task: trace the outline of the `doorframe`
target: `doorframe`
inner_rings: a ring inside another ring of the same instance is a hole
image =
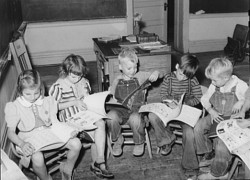
[[[175,4],[174,25],[174,48],[179,51],[185,53],[189,51],[189,0],[175,0]]]

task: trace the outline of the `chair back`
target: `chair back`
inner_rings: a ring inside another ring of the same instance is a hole
[[[12,42],[9,43],[10,47],[11,53],[13,57],[14,61],[18,74],[19,74],[23,71],[28,69],[32,69],[32,67],[28,53],[26,47],[22,38],[18,38],[18,39]]]
[[[244,25],[238,24],[236,24],[233,35],[233,39],[240,41],[241,47],[244,48],[246,47],[249,33],[249,27]]]

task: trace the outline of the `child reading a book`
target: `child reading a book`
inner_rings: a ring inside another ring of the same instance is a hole
[[[245,104],[244,102],[243,106],[239,112],[239,113],[236,114],[231,117],[233,118],[240,119],[238,120],[237,121],[238,125],[242,128],[249,128],[250,126],[250,117],[246,117],[249,119],[244,119],[246,118],[245,116],[247,111],[250,110],[250,87],[249,87],[246,92],[245,95]]]
[[[195,56],[191,55],[184,55],[176,65],[176,70],[166,75],[161,86],[161,90],[160,94],[162,102],[165,100],[170,100],[179,101],[183,93],[186,93],[184,99],[184,104],[202,109],[200,101],[202,94],[201,88],[197,79],[194,75],[199,67],[199,61]],[[182,138],[183,140],[183,149],[182,166],[185,172],[185,176],[191,177],[195,176],[198,172],[198,161],[196,155],[194,141],[194,135],[192,127],[184,123],[178,122],[182,126],[183,134]],[[155,131],[157,146],[161,148],[161,155],[167,155],[171,152],[171,147],[175,141],[175,136],[169,128],[165,126],[161,119],[154,113],[149,113],[148,116],[150,123]],[[174,104],[172,105],[174,109]]]
[[[205,71],[206,77],[212,81],[208,89],[201,99],[202,104],[209,114],[203,118],[198,121],[194,129],[196,145],[197,147],[197,154],[201,155],[204,154],[203,158],[198,166],[207,166],[211,163],[210,172],[199,175],[198,179],[209,179],[226,178],[228,169],[231,159],[231,155],[229,151],[223,141],[217,137],[213,139],[214,143],[214,149],[215,157],[211,159],[211,155],[213,151],[212,141],[208,136],[210,129],[211,125],[230,118],[232,114],[239,112],[243,105],[245,96],[244,95],[248,87],[246,83],[238,78],[236,75],[232,75],[233,69],[232,63],[226,58],[216,58],[211,60]]]
[[[42,83],[38,72],[34,70],[26,70],[21,73],[18,78],[17,87],[18,97],[14,102],[10,102],[6,104],[5,111],[5,119],[7,123],[8,130],[7,135],[10,140],[20,148],[23,154],[23,159],[32,161],[32,167],[36,175],[42,180],[52,180],[52,177],[48,174],[46,166],[44,160],[43,152],[40,150],[35,148],[34,144],[30,143],[29,138],[31,138],[40,132],[43,131],[49,130],[52,125],[59,122],[57,119],[57,103],[53,98],[49,97],[44,97],[44,87]],[[60,170],[62,173],[62,179],[71,179],[71,178],[75,163],[79,155],[81,148],[81,144],[78,138],[74,138],[74,132],[71,139],[64,143],[63,142],[59,143],[55,142],[57,146],[52,146],[46,149],[65,148],[69,149],[67,156],[67,161],[60,164]],[[18,134],[16,134],[16,129],[20,130]],[[29,162],[26,162],[27,166],[29,165]]]
[[[144,153],[145,131],[145,123],[138,111],[140,107],[145,101],[144,97],[144,93],[140,90],[133,95],[129,100],[127,105],[129,108],[129,110],[116,108],[112,109],[108,112],[109,119],[107,120],[107,124],[110,132],[112,141],[114,142],[113,151],[113,156],[120,156],[122,153],[122,147],[124,139],[121,133],[121,125],[128,123],[131,128],[133,132],[133,139],[135,144],[133,152],[133,156],[140,156]],[[113,82],[111,88],[111,93],[118,102],[122,102],[130,93],[141,85],[147,80],[152,82],[156,81],[159,76],[159,71],[150,72],[146,72],[138,71],[137,73],[138,57],[133,49],[124,48],[120,53],[118,57],[119,61],[119,68],[123,74],[118,75]]]
[[[62,63],[60,69],[59,79],[54,83],[50,89],[49,94],[55,98],[58,102],[59,106],[59,119],[62,121],[66,121],[75,114],[81,111],[86,110],[87,106],[83,101],[84,97],[88,96],[91,90],[89,82],[85,77],[88,71],[86,63],[82,57],[78,55],[70,54]],[[107,170],[104,156],[106,136],[105,123],[103,119],[101,119],[94,124],[97,128],[93,130],[86,130],[87,134],[94,138],[94,142],[91,146],[92,163],[89,169],[99,177],[104,178],[112,178],[113,174]]]

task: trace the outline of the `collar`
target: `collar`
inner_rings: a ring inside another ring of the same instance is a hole
[[[36,105],[41,106],[43,104],[44,98],[43,99],[41,95],[34,103],[31,103],[26,100],[25,101],[25,97],[24,99],[22,95],[21,97],[18,97],[17,100],[19,103],[26,107],[30,107],[35,104]]]

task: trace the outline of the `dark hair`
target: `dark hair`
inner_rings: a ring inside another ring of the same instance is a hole
[[[62,63],[59,72],[59,76],[64,78],[68,76],[71,72],[72,73],[78,76],[82,76],[85,77],[87,75],[88,71],[87,65],[84,59],[79,55],[76,55],[72,54],[68,56],[67,56],[63,62]]]
[[[179,68],[184,72],[182,73],[188,77],[188,78],[192,78],[196,72],[199,66],[199,61],[196,56],[188,54],[187,55],[183,55],[180,60],[179,63]]]
[[[44,86],[43,82],[41,80],[39,73],[35,70],[24,70],[23,73],[22,71],[18,77],[17,84],[17,92],[19,96],[23,96],[22,95],[23,90],[28,88],[31,89],[39,88],[42,96],[44,96],[45,89]]]

